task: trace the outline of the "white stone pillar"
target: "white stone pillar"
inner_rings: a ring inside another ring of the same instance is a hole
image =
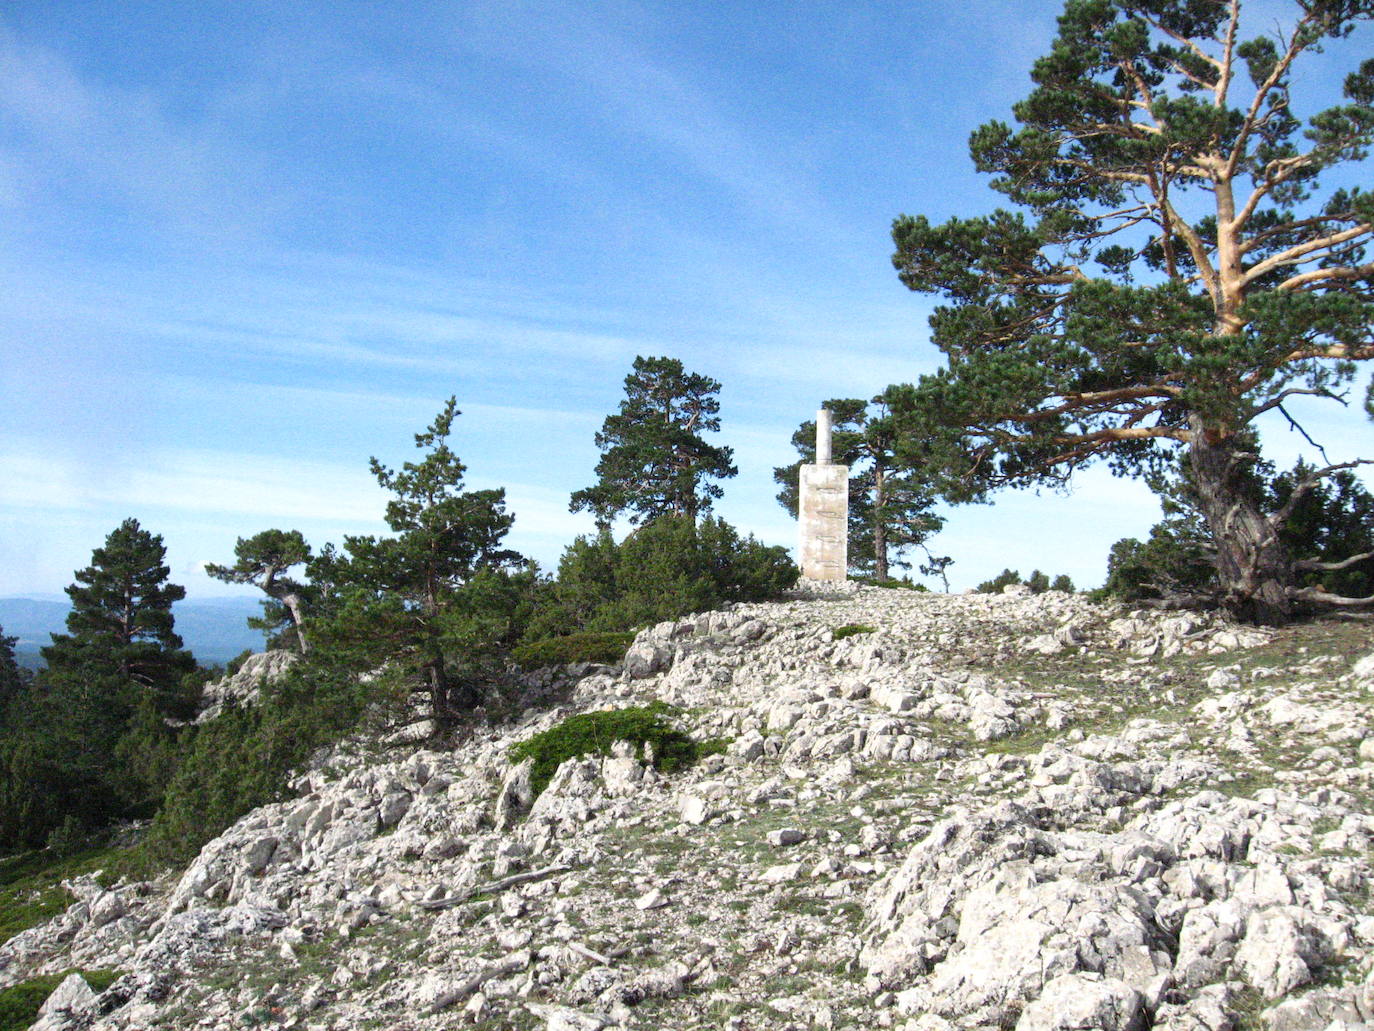
[[[803,576],[814,580],[843,581],[847,578],[848,495],[848,467],[833,463],[831,413],[823,408],[817,415],[816,464],[801,465],[799,484],[800,557]]]

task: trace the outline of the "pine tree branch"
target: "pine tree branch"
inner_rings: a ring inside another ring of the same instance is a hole
[[[1223,47],[1223,57],[1220,64],[1220,72],[1214,92],[1214,101],[1216,108],[1224,107],[1234,73],[1235,44],[1239,21],[1240,0],[1229,0],[1230,12]]]
[[[1221,60],[1210,55],[1197,44],[1194,40],[1171,29],[1145,11],[1136,11],[1135,14],[1162,34],[1185,46],[1190,50],[1200,59],[1216,68],[1219,73],[1224,71],[1224,66]],[[1216,83],[1205,83],[1206,87],[1210,89],[1216,89]]]
[[[1278,291],[1290,291],[1308,288],[1314,284],[1333,281],[1350,281],[1374,276],[1374,261],[1360,266],[1345,266],[1328,269],[1314,269],[1293,277],[1276,287]],[[1374,230],[1374,226],[1367,226],[1364,231]]]
[[[1374,225],[1363,223],[1345,230],[1307,241],[1271,256],[1251,267],[1242,275],[1241,286],[1245,287],[1277,268],[1304,263],[1320,256],[1320,252],[1329,251],[1343,244],[1374,234]],[[1344,268],[1311,270],[1320,273],[1340,273]],[[1279,286],[1280,290],[1296,288],[1291,285],[1299,276]],[[1374,271],[1374,262],[1364,267],[1366,275]],[[1347,278],[1361,278],[1357,275]]]
[[[1251,374],[1241,381],[1240,388],[1247,391],[1264,379],[1267,371],[1294,362],[1314,358],[1323,358],[1345,360],[1364,360],[1374,358],[1374,343],[1371,344],[1353,347],[1345,344],[1335,344],[1322,347],[1310,347],[1297,349],[1280,358],[1263,369]]]
[[[1261,246],[1270,238],[1323,225],[1328,223],[1352,220],[1356,216],[1352,210],[1338,213],[1330,213],[1303,219],[1284,222],[1254,234],[1242,246],[1240,250],[1241,255],[1249,254]]]
[[[1306,440],[1324,454],[1324,449],[1314,441],[1283,407],[1283,402],[1292,396],[1314,396],[1334,400],[1345,406],[1345,399],[1339,395],[1325,389],[1313,388],[1290,388],[1284,390],[1269,401],[1253,410],[1249,418],[1250,421],[1262,414],[1278,408],[1289,422],[1291,427],[1301,432]]]
[[[1302,49],[1299,42],[1303,34],[1302,30],[1311,20],[1310,10],[1302,18],[1295,29],[1282,57],[1277,60],[1266,79],[1258,88],[1247,111],[1226,164],[1224,175],[1227,180],[1234,178],[1250,137],[1259,121],[1259,112],[1268,96],[1283,78]],[[1238,15],[1238,0],[1232,0],[1233,15],[1232,32],[1228,39],[1228,54],[1233,51],[1235,20]]]
[[[1374,459],[1358,459],[1346,462],[1332,464],[1309,473],[1294,488],[1292,493],[1284,504],[1268,517],[1269,524],[1275,530],[1286,523],[1302,498],[1314,488],[1320,481],[1336,472],[1360,466],[1374,464]]]
[[[1161,210],[1165,216],[1174,234],[1183,239],[1193,259],[1201,280],[1216,304],[1219,306],[1221,297],[1218,275],[1210,261],[1208,248],[1192,225],[1181,216],[1167,199],[1161,196],[1160,200]]]
[[[1236,220],[1236,224],[1238,228],[1247,224],[1262,200],[1271,194],[1274,188],[1287,181],[1298,172],[1310,166],[1315,160],[1315,151],[1274,160],[1266,165],[1262,179],[1252,191]]]
[[[1330,593],[1320,589],[1309,587],[1290,592],[1290,596],[1295,600],[1316,602],[1322,604],[1340,607],[1362,607],[1374,605],[1374,594],[1360,599]]]
[[[1298,560],[1293,564],[1296,570],[1330,572],[1339,571],[1374,557],[1374,550],[1352,556],[1346,559],[1335,562],[1323,562],[1319,560],[1311,559]]]

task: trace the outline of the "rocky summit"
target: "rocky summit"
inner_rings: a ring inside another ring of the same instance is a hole
[[[206,846],[188,869],[155,883],[69,882],[75,904],[0,948],[2,982],[78,968],[122,971],[99,995],[74,975],[49,1001],[37,1026],[47,1029],[237,1028],[386,1029],[842,1028],[1187,1031],[1359,1029],[1374,1024],[1372,659],[1365,624],[1342,621],[1256,631],[1207,615],[1130,611],[1062,593],[949,596],[812,583],[784,602],[735,606],[641,631],[620,667],[563,668],[525,676],[511,717],[478,722],[455,747],[438,750],[404,733],[346,742],[297,778],[292,798],[255,810]],[[628,744],[564,762],[536,798],[528,762],[512,763],[510,748],[574,714],[658,702],[676,707],[675,723],[696,740],[728,742],[690,767],[666,774]]]

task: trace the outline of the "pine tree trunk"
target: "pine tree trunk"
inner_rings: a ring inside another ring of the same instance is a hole
[[[874,543],[875,577],[877,582],[882,583],[888,579],[888,561],[885,519],[885,472],[881,465],[875,465],[874,474],[873,535]]]
[[[427,669],[430,686],[432,715],[436,720],[443,721],[452,715],[450,700],[450,691],[449,684],[442,658],[429,662]]]
[[[304,629],[304,621],[301,595],[291,590],[283,591],[278,590],[274,593],[270,592],[274,598],[286,607],[291,617],[302,655],[308,651],[308,644]]]
[[[450,691],[442,649],[436,636],[432,636],[428,644],[429,658],[426,668],[430,686],[432,716],[440,722],[451,716]],[[435,628],[439,613],[438,586],[433,575],[428,575],[426,582],[425,611],[427,616],[428,632],[432,635],[438,634]]]
[[[1221,439],[1205,430],[1195,421],[1189,457],[1195,487],[1216,547],[1216,567],[1223,594],[1223,604],[1233,618],[1263,625],[1283,625],[1293,617],[1291,590],[1295,585],[1293,560],[1246,487],[1244,480],[1246,461],[1233,439]]]

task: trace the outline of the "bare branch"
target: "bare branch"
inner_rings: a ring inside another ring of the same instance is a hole
[[[1305,429],[1302,425],[1295,420],[1283,405],[1279,405],[1278,409],[1288,422],[1290,426],[1290,430],[1297,430],[1311,446],[1315,448],[1321,455],[1324,460],[1329,461],[1329,457],[1324,447],[1316,442]]]
[[[1313,559],[1300,560],[1294,563],[1294,569],[1330,572],[1342,570],[1374,557],[1374,551],[1352,556],[1337,562],[1324,562]]]
[[[1200,47],[1192,38],[1172,30],[1144,11],[1137,11],[1137,15],[1158,31],[1191,50],[1198,58],[1211,65],[1220,72],[1224,71],[1222,63],[1219,59],[1213,57]],[[1203,84],[1210,88],[1215,88],[1215,84]]]
[[[1302,243],[1271,256],[1248,269],[1242,277],[1242,285],[1246,286],[1276,268],[1315,259],[1321,251],[1328,251],[1340,245],[1374,233],[1374,225],[1364,223]],[[1340,272],[1342,269],[1323,269],[1314,271],[1331,273]],[[1290,288],[1291,280],[1278,288],[1283,289]],[[1374,271],[1374,262],[1366,269]]]
[[[1257,123],[1260,110],[1266,98],[1284,76],[1300,51],[1298,41],[1302,35],[1301,29],[1312,17],[1309,11],[1295,29],[1282,57],[1277,61],[1264,82],[1259,86],[1245,115],[1234,146],[1226,163],[1226,176],[1228,180],[1234,177],[1246,145]],[[1234,41],[1235,20],[1238,13],[1238,0],[1232,0],[1232,24],[1228,36],[1228,67],[1229,71],[1231,45]]]
[[[1215,303],[1219,308],[1221,301],[1220,286],[1217,273],[1209,259],[1207,246],[1190,223],[1183,219],[1167,200],[1161,200],[1161,208],[1173,232],[1183,239],[1194,261],[1204,285],[1213,298]]]
[[[1251,419],[1276,408],[1282,409],[1283,401],[1292,396],[1315,396],[1337,401],[1341,405],[1346,405],[1345,398],[1328,390],[1313,388],[1290,388],[1283,391],[1268,402],[1254,409],[1251,415]],[[1285,415],[1292,424],[1292,418],[1284,411]]]
[[[1254,234],[1241,247],[1241,254],[1247,254],[1261,246],[1272,237],[1311,228],[1333,222],[1350,220],[1354,217],[1353,212],[1326,214],[1279,224]]]
[[[1337,463],[1315,470],[1298,483],[1284,505],[1268,517],[1269,525],[1275,529],[1283,525],[1291,516],[1297,505],[1305,495],[1323,479],[1336,472],[1360,466],[1374,464],[1373,459],[1358,459],[1341,463]]]
[[[1334,344],[1325,346],[1300,348],[1282,357],[1270,367],[1275,368],[1292,362],[1314,358],[1323,358],[1345,360],[1363,360],[1374,358],[1374,342],[1368,345],[1354,346],[1342,344]],[[1242,389],[1249,389],[1263,377],[1258,373],[1242,382]]]
[[[1055,437],[1054,443],[1070,446],[1068,450],[1044,462],[1045,467],[1080,461],[1111,443],[1126,440],[1171,439],[1186,443],[1191,437],[1191,433],[1186,430],[1158,426],[1138,427],[1116,427],[1104,429],[1091,434]],[[1013,440],[1028,441],[1028,437],[1013,438]]]
[[[1361,266],[1348,266],[1326,269],[1315,269],[1294,276],[1275,288],[1280,291],[1289,291],[1309,288],[1315,284],[1333,281],[1337,282],[1354,280],[1374,276],[1374,261]]]
[[[1230,0],[1230,14],[1223,47],[1223,55],[1220,65],[1220,74],[1214,92],[1215,106],[1220,107],[1224,106],[1234,72],[1235,43],[1239,20],[1240,0]]]
[[[1064,394],[1065,402],[1051,409],[1040,409],[1020,421],[1033,421],[1083,408],[1131,400],[1142,400],[1163,397],[1169,401],[1181,394],[1181,388],[1169,386],[1163,382],[1148,385],[1100,391]],[[1168,378],[1178,378],[1176,374]]]
[[[1332,594],[1318,588],[1309,587],[1292,592],[1290,596],[1295,600],[1308,601],[1340,607],[1361,607],[1374,605],[1374,595],[1363,598],[1354,598]]]
[[[1299,171],[1310,165],[1314,159],[1314,152],[1275,160],[1266,165],[1263,178],[1251,193],[1237,218],[1237,226],[1246,225],[1262,199],[1270,194],[1275,187],[1285,182]]]

